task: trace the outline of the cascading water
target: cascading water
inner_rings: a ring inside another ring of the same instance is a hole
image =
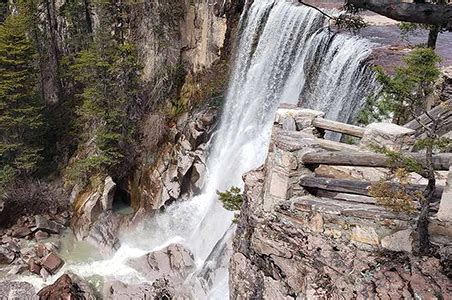
[[[109,275],[115,270],[119,281],[141,281],[141,276],[124,264],[127,258],[141,255],[154,249],[158,249],[175,241],[181,242],[194,252],[200,271],[192,275],[191,280],[204,274],[206,258],[211,264],[225,254],[221,249],[226,244],[222,237],[231,238],[232,234],[230,230],[233,214],[224,210],[216,198],[216,191],[228,189],[232,186],[242,186],[241,176],[246,172],[262,164],[266,157],[273,120],[278,106],[283,102],[324,111],[330,119],[346,121],[356,113],[368,93],[374,88],[373,77],[365,62],[371,51],[371,45],[365,40],[345,34],[335,34],[326,27],[325,17],[315,10],[286,1],[266,0],[256,0],[242,17],[239,44],[219,129],[216,133],[208,161],[208,172],[203,193],[190,200],[173,205],[168,210],[145,223],[133,234],[129,234],[121,238],[122,247],[111,260],[67,266],[59,273],[69,269],[82,276]],[[211,290],[201,294],[213,299],[228,298],[227,263],[207,288]]]

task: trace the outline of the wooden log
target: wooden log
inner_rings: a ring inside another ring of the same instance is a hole
[[[376,204],[377,202],[375,198],[367,196],[352,194],[346,193],[334,192],[322,190],[318,190],[316,194],[317,197],[330,198],[330,199],[341,200],[352,202],[362,203],[369,204]]]
[[[391,161],[386,155],[372,152],[356,152],[339,151],[335,152],[314,152],[305,154],[302,158],[303,164],[314,164],[337,165],[351,166],[374,167],[391,167]],[[448,170],[452,164],[452,153],[442,153],[433,155],[433,162],[435,170]],[[421,162],[425,161],[424,154],[420,153],[409,153],[413,158]]]
[[[428,112],[429,115],[433,118],[437,118],[442,115],[442,119],[445,120],[449,119],[452,115],[452,100],[449,100],[435,107]],[[418,131],[422,129],[422,125],[418,122],[420,122],[425,125],[428,125],[432,122],[431,118],[425,113],[420,116],[419,117],[419,121],[415,120],[413,120],[404,125],[404,127],[412,129]],[[449,113],[445,112],[449,111]]]
[[[325,139],[316,138],[315,140],[319,145],[321,148],[330,151],[352,151],[356,152],[362,150],[358,146],[337,142]]]
[[[369,196],[369,189],[375,182],[362,181],[358,180],[344,180],[321,177],[305,176],[300,179],[300,185],[310,191],[315,195],[318,190],[330,191],[332,192],[353,194],[365,196]],[[420,185],[412,184],[407,187],[407,190],[411,192],[420,191],[424,191],[426,185]],[[445,188],[441,186],[437,186],[435,193],[433,197],[435,201],[439,201],[441,198],[444,189]],[[400,184],[394,183],[390,184],[394,188],[400,188]]]
[[[348,124],[334,121],[322,118],[316,118],[313,122],[313,126],[317,128],[320,128],[326,130],[332,131],[337,133],[341,133],[353,136],[362,138],[364,134],[365,129],[364,128]]]

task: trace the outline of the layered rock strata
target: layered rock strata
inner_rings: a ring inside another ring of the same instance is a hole
[[[395,213],[381,206],[371,197],[360,197],[348,200],[317,197],[300,187],[298,183],[301,176],[314,176],[313,170],[304,165],[303,157],[306,153],[318,151],[338,145],[318,139],[319,132],[312,127],[312,120],[323,115],[319,112],[295,109],[280,111],[275,124],[268,157],[264,166],[245,175],[245,199],[238,225],[230,267],[230,286],[232,299],[360,299],[378,298],[393,299],[399,298],[446,299],[452,297],[452,275],[450,267],[452,257],[450,223],[438,220],[435,215],[431,217],[430,235],[441,253],[436,257],[420,257],[413,254],[416,241],[414,217],[399,213]],[[347,151],[363,151],[359,147],[346,145]],[[346,176],[354,176],[352,171]],[[404,130],[401,135],[407,136]],[[369,141],[369,136],[363,139]]]

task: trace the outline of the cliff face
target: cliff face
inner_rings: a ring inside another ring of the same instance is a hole
[[[128,175],[118,181],[113,184],[127,195],[127,201],[133,209],[135,217],[127,218],[126,224],[133,223],[178,199],[187,197],[201,188],[204,175],[207,143],[216,123],[218,109],[216,104],[208,103],[214,98],[221,99],[227,83],[229,62],[243,4],[241,0],[222,1],[216,0],[198,0],[194,1],[145,1],[134,5],[124,21],[130,39],[137,45],[140,61],[143,68],[142,76],[147,86],[145,93],[149,101],[146,105],[136,104],[135,113],[140,118],[139,125],[140,140],[135,141],[138,154],[136,166],[131,166]],[[109,226],[114,215],[109,212],[113,208],[101,205],[102,194],[109,194],[108,187],[103,185],[112,178],[92,178],[87,188],[74,187],[71,200],[75,210],[73,226],[79,238],[90,238],[95,227],[101,227],[103,237],[116,235],[106,233],[110,231],[116,232],[118,228]],[[88,141],[72,159],[84,152],[88,153],[91,146]],[[115,245],[115,241],[106,241],[100,236],[100,244]],[[105,227],[99,224],[94,224],[96,219],[103,219]],[[115,190],[110,197],[114,198]]]
[[[230,267],[230,285],[232,299],[397,299],[401,298],[434,299],[447,299],[452,297],[452,283],[450,270],[451,252],[450,244],[452,233],[445,229],[451,226],[449,221],[432,216],[430,230],[431,238],[439,249],[437,257],[420,257],[413,254],[416,243],[414,218],[403,214],[396,214],[381,206],[369,197],[342,198],[340,194],[334,199],[313,196],[300,187],[299,181],[302,176],[314,176],[313,171],[305,166],[302,158],[306,153],[327,148],[344,147],[350,152],[360,150],[353,146],[327,142],[313,134],[312,120],[318,116],[318,112],[294,110],[286,110],[277,117],[267,160],[264,166],[245,175],[245,199],[238,225]],[[330,177],[344,176],[348,179],[359,179],[377,175],[380,170],[361,168],[350,168],[346,170],[339,167],[330,173]],[[315,174],[320,175],[318,168]]]

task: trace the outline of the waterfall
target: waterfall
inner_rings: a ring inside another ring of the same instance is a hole
[[[366,96],[375,86],[371,72],[365,63],[371,52],[371,44],[366,40],[346,34],[335,34],[328,29],[325,17],[315,10],[286,1],[268,0],[255,0],[242,17],[236,55],[218,131],[214,134],[213,144],[207,163],[207,177],[203,192],[189,201],[180,202],[169,207],[166,212],[155,216],[135,232],[121,238],[122,246],[113,259],[74,267],[73,271],[83,276],[116,273],[120,280],[128,281],[140,280],[140,276],[124,264],[128,257],[137,256],[175,241],[183,243],[194,253],[199,269],[190,279],[205,276],[210,272],[205,266],[210,263],[220,270],[207,287],[213,292],[204,291],[205,298],[228,299],[226,248],[232,234],[230,229],[233,213],[225,211],[217,199],[216,190],[224,191],[232,186],[244,187],[241,178],[244,173],[263,164],[267,154],[273,120],[278,106],[282,102],[324,111],[328,118],[347,122],[363,104]]]
[[[228,214],[221,207],[215,197],[215,191],[228,189],[232,186],[243,186],[241,176],[246,172],[261,165],[266,157],[275,113],[281,102],[324,111],[327,117],[339,121],[349,121],[362,106],[367,95],[375,88],[372,73],[365,63],[371,52],[371,44],[366,40],[346,34],[335,34],[326,27],[327,19],[316,10],[285,1],[255,0],[246,15],[242,17],[241,35],[219,129],[208,161],[209,175],[204,192],[208,205],[203,219],[190,244],[201,253],[201,247],[208,245],[208,250],[220,238],[231,222],[223,222],[228,219]],[[224,289],[216,288],[211,298],[220,298],[228,293],[220,279],[218,285]]]

